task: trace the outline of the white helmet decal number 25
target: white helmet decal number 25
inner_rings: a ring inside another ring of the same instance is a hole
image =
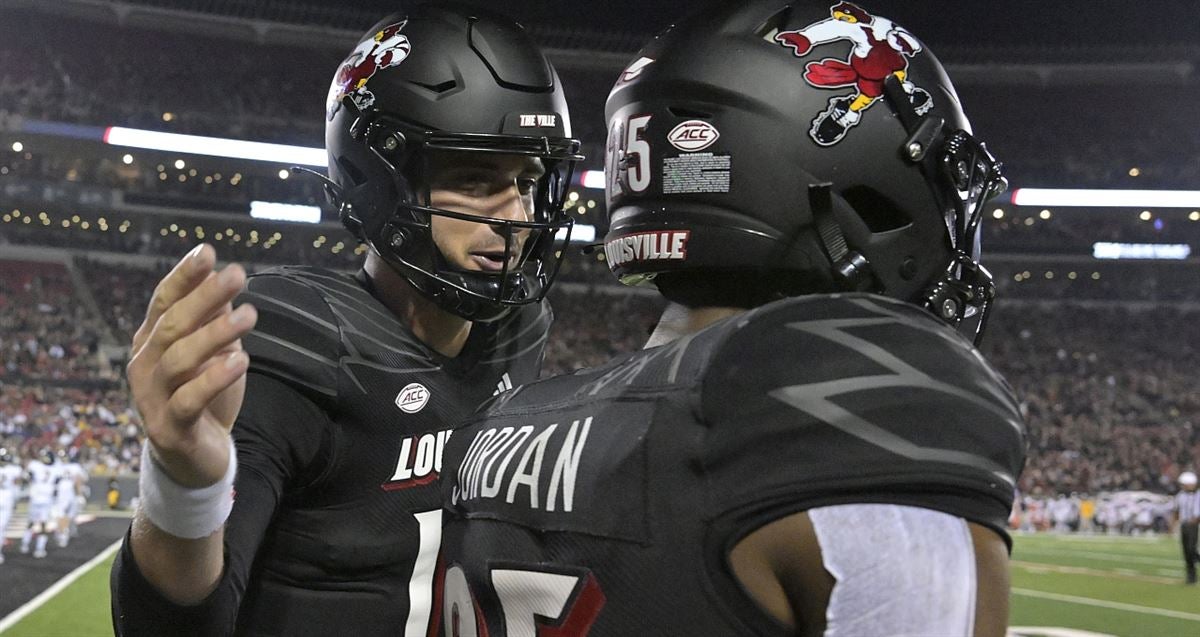
[[[610,179],[616,182],[610,185],[618,186],[627,193],[642,193],[650,186],[650,143],[644,139],[644,133],[651,119],[651,115],[639,115],[630,118],[625,126],[615,122],[609,133],[607,148],[609,155],[607,172]]]

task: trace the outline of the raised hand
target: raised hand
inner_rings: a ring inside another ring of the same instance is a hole
[[[245,285],[246,271],[237,263],[215,272],[215,250],[203,244],[184,257],[157,285],[143,322],[133,337],[132,357],[126,369],[131,393],[141,417],[156,460],[170,477],[182,486],[198,488],[216,483],[225,474],[229,460],[228,434],[240,409],[244,395],[248,356],[242,350],[240,338],[254,327],[258,315],[252,305],[244,304],[233,310],[231,302]]]

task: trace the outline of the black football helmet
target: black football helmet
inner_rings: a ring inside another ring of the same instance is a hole
[[[541,301],[556,275],[572,223],[562,205],[575,163],[582,160],[579,141],[572,139],[567,106],[557,72],[519,24],[472,8],[424,5],[405,15],[391,15],[372,28],[339,68],[331,86],[327,105],[326,146],[329,156],[327,191],[345,226],[429,298],[448,311],[474,321],[496,320],[514,306]],[[430,154],[439,151],[516,155],[540,159],[546,171],[535,187],[531,220],[496,219],[431,207],[429,182]],[[502,271],[488,273],[453,269],[433,242],[431,218],[437,216],[487,224],[504,238],[506,257]]]
[[[56,457],[54,452],[51,448],[45,447],[38,450],[38,459],[43,463],[47,465],[54,465]]]
[[[666,31],[645,48],[617,81],[606,103],[609,132],[606,162],[609,228],[604,245],[609,268],[628,285],[653,281],[667,298],[688,305],[754,306],[784,296],[839,291],[871,291],[923,305],[948,322],[980,336],[995,291],[990,275],[979,263],[979,224],[984,203],[1007,188],[998,161],[974,138],[952,84],[935,56],[907,30],[850,2],[755,0],[723,4]]]

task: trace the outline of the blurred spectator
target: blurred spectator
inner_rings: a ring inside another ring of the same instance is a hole
[[[17,449],[23,458],[31,458],[43,447],[64,449],[92,475],[116,475],[138,470],[141,448],[140,422],[124,391],[113,389],[90,389],[5,383],[0,390],[0,444]]]
[[[33,264],[0,260],[0,379],[50,379],[59,380],[96,378],[101,370],[96,354],[104,329],[102,321],[90,315],[84,307],[75,300],[73,288],[65,268],[60,264]]]

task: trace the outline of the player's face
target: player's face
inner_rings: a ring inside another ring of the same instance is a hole
[[[535,187],[545,171],[539,159],[515,155],[488,155],[476,153],[447,152],[434,155],[431,160],[430,183],[430,203],[432,207],[475,216],[515,221],[531,221],[533,217]],[[434,241],[441,253],[453,268],[472,271],[499,272],[504,268],[505,242],[502,226],[492,225],[434,215],[431,222]],[[530,231],[518,230],[513,232],[513,244],[509,254],[508,268],[512,270]]]

